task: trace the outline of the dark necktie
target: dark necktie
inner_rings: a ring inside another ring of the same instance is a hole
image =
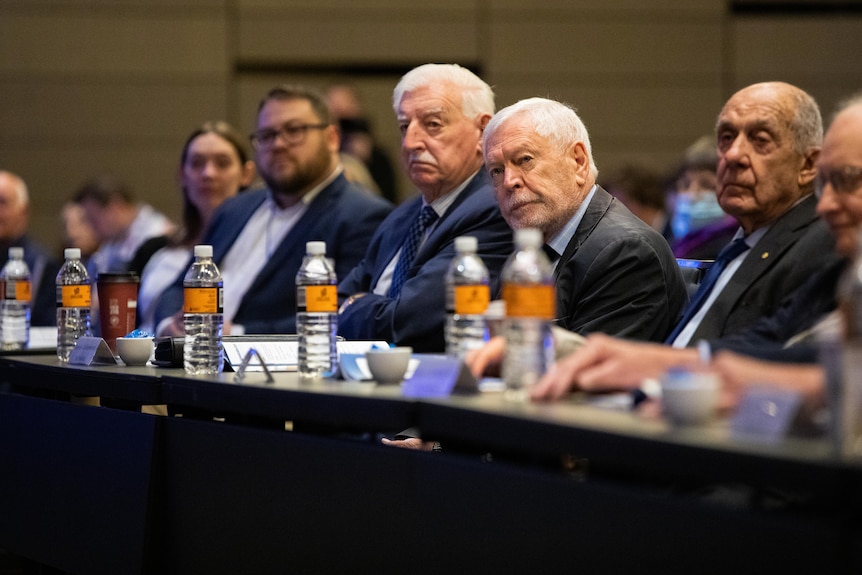
[[[701,283],[683,317],[677,324],[671,334],[666,340],[666,344],[672,344],[679,334],[692,319],[709,296],[714,286],[725,267],[738,256],[749,248],[742,237],[724,247],[718,255],[715,261],[710,267]]]
[[[552,265],[556,263],[556,261],[560,258],[560,254],[557,253],[550,245],[544,244],[542,248],[549,260]]]
[[[418,216],[409,229],[404,241],[399,258],[394,271],[390,288],[388,294],[390,298],[397,298],[407,278],[407,272],[412,265],[419,247],[422,241],[425,231],[438,217],[437,213],[431,207],[426,205],[420,212]]]

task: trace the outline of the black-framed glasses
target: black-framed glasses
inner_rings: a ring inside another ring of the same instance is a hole
[[[818,169],[818,173],[815,180],[815,194],[819,199],[823,194],[823,190],[827,183],[831,186],[834,192],[838,195],[848,195],[853,193],[862,188],[862,166],[844,166],[834,169]]]
[[[325,129],[330,125],[322,123],[320,124],[286,124],[277,129],[263,129],[253,132],[250,137],[250,141],[255,149],[266,149],[271,147],[279,136],[289,145],[293,145],[301,143],[305,138],[308,130],[315,129]]]

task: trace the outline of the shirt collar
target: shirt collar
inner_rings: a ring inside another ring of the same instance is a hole
[[[564,253],[566,248],[574,236],[598,187],[594,184],[584,199],[575,213],[562,229],[552,238],[545,243],[560,256]]]
[[[438,217],[442,217],[454,202],[476,175],[479,170],[478,170],[466,179],[457,187],[452,191],[436,199],[429,204],[423,198],[422,205],[430,205],[438,215]]]

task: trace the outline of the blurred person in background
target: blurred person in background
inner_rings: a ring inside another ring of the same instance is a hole
[[[385,198],[394,204],[398,202],[395,167],[384,149],[377,143],[358,91],[355,87],[345,83],[338,83],[330,86],[325,93],[327,106],[341,133],[340,152],[357,159],[364,164],[375,184],[373,187],[365,186],[373,191],[378,191]],[[346,175],[350,180],[353,173],[360,179],[354,180],[364,184],[364,175],[357,169],[352,169],[348,161],[344,162]]]
[[[136,202],[131,191],[123,182],[112,176],[102,175],[86,182],[74,194],[73,201],[83,207],[88,222],[95,232],[100,244],[98,250],[93,253],[87,266],[91,279],[95,281],[99,272],[121,272],[126,271],[137,250],[143,242],[153,237],[172,233],[176,226],[168,218],[147,204]]]
[[[666,200],[666,192],[660,175],[645,167],[633,165],[625,165],[613,176],[604,181],[602,186],[613,196],[620,200],[632,213],[655,230],[668,238],[669,222]]]
[[[71,200],[64,203],[61,212],[64,230],[63,245],[60,252],[69,247],[79,248],[81,252],[81,260],[86,265],[92,254],[99,248],[99,240],[94,230],[87,220],[85,212],[81,205]]]
[[[225,121],[207,122],[190,134],[183,147],[178,170],[178,176],[183,200],[182,225],[171,235],[159,236],[146,241],[138,250],[129,268],[141,276],[138,300],[138,328],[154,333],[153,321],[156,301],[163,291],[188,268],[194,246],[200,243],[216,209],[226,200],[235,196],[253,182],[256,171],[244,138]]]
[[[32,295],[31,306],[31,326],[56,326],[56,301],[55,278],[61,263],[49,255],[49,251],[27,236],[30,212],[29,192],[25,182],[17,175],[7,171],[0,171],[0,269],[7,263],[9,247],[24,247],[24,258],[30,270]]]
[[[738,223],[734,218],[723,211],[716,196],[718,155],[715,138],[711,136],[704,136],[691,145],[685,152],[672,184],[670,227],[672,231],[672,242],[671,246],[675,256],[679,258],[703,260],[714,260],[722,248],[730,242],[738,228]]]

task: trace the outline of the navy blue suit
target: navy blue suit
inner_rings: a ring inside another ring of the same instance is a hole
[[[395,299],[370,293],[378,279],[401,246],[408,230],[422,206],[422,197],[417,197],[400,205],[380,226],[372,239],[364,259],[339,284],[340,300],[361,292],[370,292],[356,300],[339,316],[339,334],[349,339],[368,340],[382,340],[413,347],[415,352],[440,352],[444,351],[445,299],[444,276],[455,253],[454,239],[462,235],[476,236],[478,243],[478,254],[489,269],[492,285],[496,282],[505,261],[513,251],[513,233],[501,215],[487,174],[482,168],[439,220],[418,252],[399,297]]]
[[[391,203],[363,191],[348,181],[342,174],[320,192],[308,206],[307,210],[278,246],[253,281],[242,300],[232,321],[244,326],[246,333],[296,333],[296,293],[295,278],[305,252],[305,246],[307,241],[326,241],[327,257],[334,258],[337,276],[342,278],[359,262],[374,231],[391,210]],[[266,199],[268,191],[261,189],[241,194],[227,201],[218,209],[202,243],[212,245],[214,262],[220,264],[252,215]],[[182,308],[182,276],[160,298],[156,315],[156,323]],[[249,257],[264,257],[263,254],[249,254]]]

